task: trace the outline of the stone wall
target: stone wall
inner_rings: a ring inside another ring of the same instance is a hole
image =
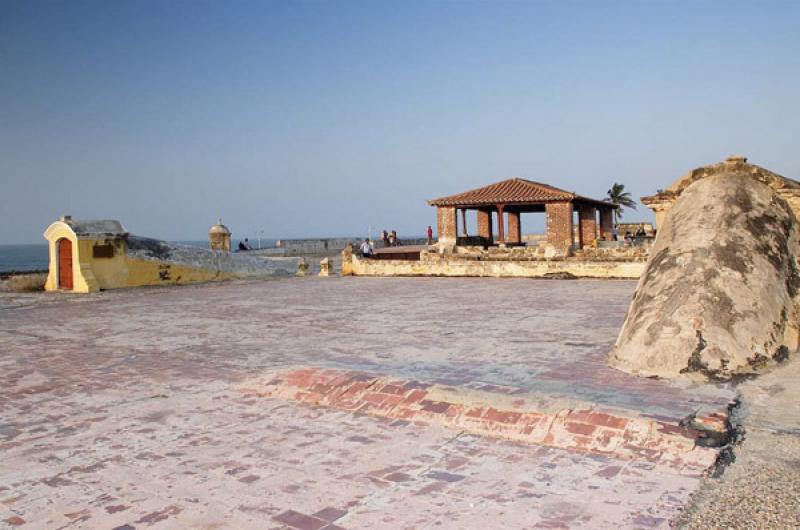
[[[521,238],[522,242],[523,242],[529,245],[534,245],[545,244],[547,241],[547,234],[523,234]]]
[[[464,249],[458,254],[445,254],[423,251],[419,261],[403,260],[382,260],[362,259],[346,251],[343,255],[342,275],[369,276],[392,276],[517,277],[540,278],[554,277],[603,278],[636,279],[642,274],[646,260],[642,257],[621,257],[591,260],[575,258],[560,258],[546,259],[531,252],[535,249],[513,248],[505,252],[492,249],[488,251]]]
[[[129,236],[126,240],[126,256],[130,259],[153,260],[166,265],[170,264],[197,269],[216,272],[220,276],[241,278],[271,276],[288,276],[296,274],[302,258],[285,257],[263,257],[246,252],[236,253],[209,250],[191,246],[177,245],[154,239],[133,236]]]
[[[582,249],[574,251],[574,256],[578,258],[597,260],[625,260],[646,261],[649,255],[653,239],[645,239],[637,244],[626,244],[622,242],[599,242],[598,247],[586,247]]]
[[[272,256],[281,256],[285,257],[311,255],[335,255],[351,245],[358,248],[364,238],[352,237],[354,238],[335,238],[278,240],[274,248],[257,249],[245,252],[249,255]],[[404,238],[400,237],[401,246],[427,245],[427,238]],[[385,247],[381,239],[372,239],[373,247],[377,249]]]
[[[624,223],[620,222],[622,223],[618,223],[618,232],[620,239],[624,236],[626,232],[630,232],[631,234],[635,234],[640,229],[644,229],[646,236],[651,237],[654,235],[654,227],[652,223],[646,222],[634,222]]]
[[[324,254],[330,252],[340,252],[349,245],[355,243],[359,238],[331,238],[309,239],[281,239],[276,242],[276,248],[280,248],[284,250],[284,255],[290,256],[296,254]]]

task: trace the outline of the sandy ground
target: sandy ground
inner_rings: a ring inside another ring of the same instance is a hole
[[[262,282],[233,282],[186,287],[142,289],[81,295],[41,294],[0,294],[0,526],[31,528],[288,528],[295,530],[349,528],[612,528],[668,527],[701,485],[701,477],[653,466],[651,462],[499,441],[432,425],[388,420],[274,399],[248,397],[240,389],[272,370],[304,366],[345,368],[460,386],[482,384],[515,385],[548,399],[581,399],[674,421],[698,410],[723,408],[736,393],[727,386],[676,384],[632,377],[606,367],[605,356],[625,315],[636,282],[407,278],[297,278]]]
[[[734,449],[735,462],[723,470],[722,476],[706,478],[680,522],[680,527],[699,530],[707,528],[800,529],[800,383],[800,363],[796,358],[768,374],[739,385],[742,402],[739,419],[743,433],[740,442]]]

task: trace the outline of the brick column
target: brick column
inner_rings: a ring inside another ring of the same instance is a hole
[[[493,231],[491,211],[479,210],[477,212],[477,217],[478,235],[483,238],[485,238],[487,242],[491,243],[493,239]]]
[[[512,243],[516,244],[521,243],[521,235],[520,212],[508,212],[508,226],[506,240],[507,243]]]
[[[497,205],[498,230],[498,244],[505,244],[504,221],[504,214],[503,205]]]
[[[456,245],[457,225],[456,207],[441,206],[437,208],[437,229],[439,250],[449,250]]]
[[[604,237],[606,241],[612,241],[613,214],[613,210],[609,208],[604,208],[600,210],[600,234]]]
[[[596,240],[597,222],[597,212],[596,208],[583,206],[579,208],[579,228],[580,240],[579,247],[592,246]]]
[[[568,254],[573,244],[573,207],[571,202],[554,202],[546,204],[547,226],[547,242],[552,245],[558,250]]]

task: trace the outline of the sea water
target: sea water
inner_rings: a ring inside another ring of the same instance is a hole
[[[0,272],[23,271],[44,270],[48,269],[49,262],[48,247],[47,243],[33,244],[0,245]],[[208,248],[208,241],[195,240],[193,241],[177,241],[173,243],[204,248]],[[272,239],[262,239],[261,243],[263,248],[271,247],[275,245],[276,240]],[[234,249],[238,247],[239,240],[232,240],[232,246]],[[249,243],[255,248],[257,244],[256,240]]]

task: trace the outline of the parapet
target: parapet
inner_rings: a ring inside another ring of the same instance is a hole
[[[74,220],[67,215],[49,226],[43,235],[49,242],[50,261],[48,278],[44,289],[80,292],[91,292],[99,290],[154,285],[180,284],[231,279],[295,275],[300,261],[296,258],[272,258],[246,253],[233,253],[175,244],[160,240],[130,235],[117,220]],[[220,223],[216,232],[222,236],[227,230],[229,239],[230,231]]]

